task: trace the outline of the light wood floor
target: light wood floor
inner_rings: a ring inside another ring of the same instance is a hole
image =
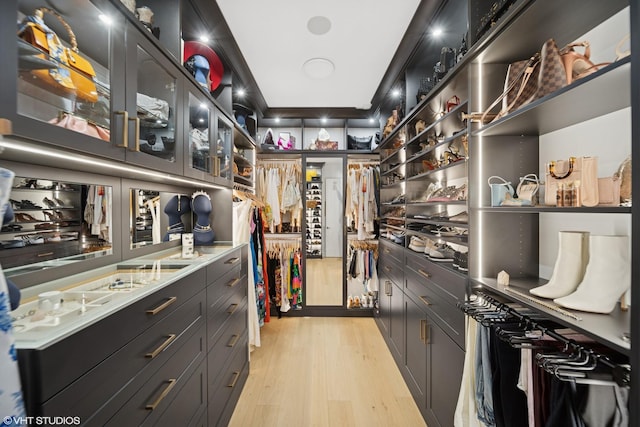
[[[318,305],[341,306],[344,304],[343,291],[343,277],[342,258],[324,258],[320,259],[306,259],[306,281],[305,283],[306,297],[305,305]]]
[[[280,319],[273,319],[261,329],[262,346],[251,353],[251,370],[246,384],[229,425],[231,427],[308,427],[371,427],[375,426],[424,427],[425,423],[372,318],[326,318],[285,317]]]

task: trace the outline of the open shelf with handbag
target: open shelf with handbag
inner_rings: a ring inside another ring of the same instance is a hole
[[[631,29],[628,2],[558,2],[539,0],[516,2],[471,50],[471,84],[482,89],[469,99],[470,113],[469,158],[470,193],[469,212],[469,276],[472,293],[483,293],[509,305],[521,307],[548,323],[550,332],[566,329],[562,334],[575,334],[592,348],[603,349],[606,359],[616,362],[610,366],[593,358],[592,368],[579,374],[579,378],[591,378],[591,372],[598,371],[600,379],[627,389],[629,382],[621,378],[630,376],[632,313],[616,303],[631,288],[633,236],[631,206],[622,206],[620,195],[613,195],[621,165],[631,152],[631,107],[638,102],[633,100],[630,59],[621,53],[620,46]],[[507,195],[496,198],[498,184],[490,178],[500,177],[512,186]]]

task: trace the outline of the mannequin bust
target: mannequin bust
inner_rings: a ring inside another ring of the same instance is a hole
[[[195,246],[211,245],[215,242],[215,234],[211,227],[209,217],[212,210],[211,200],[209,195],[201,190],[192,194],[191,205],[192,209],[196,216],[196,223],[193,228],[194,240]]]
[[[181,217],[192,210],[189,201],[188,196],[180,195],[175,195],[165,204],[164,211],[168,218],[169,225],[167,229],[167,232],[164,237],[163,241],[170,241],[170,235],[176,234],[180,235],[185,231],[185,227]]]

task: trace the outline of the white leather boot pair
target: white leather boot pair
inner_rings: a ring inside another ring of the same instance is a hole
[[[559,305],[566,308],[595,313],[609,313],[613,311],[618,300],[630,289],[631,283],[629,240],[628,236],[614,236],[592,235],[586,232],[561,231],[559,235],[559,250],[552,276],[547,284],[531,289],[530,293],[540,297],[552,299]]]

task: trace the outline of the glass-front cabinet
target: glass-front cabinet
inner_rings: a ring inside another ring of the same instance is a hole
[[[127,30],[127,66],[126,95],[128,119],[127,151],[126,161],[171,173],[182,173],[183,169],[182,165],[183,155],[182,150],[177,148],[180,144],[176,139],[176,129],[180,124],[177,105],[180,90],[183,80],[179,78],[179,73],[168,59],[136,28],[130,25]]]
[[[188,109],[184,113],[189,115],[186,117],[188,124],[183,131],[186,133],[185,140],[189,142],[185,146],[185,174],[194,178],[205,180],[211,180],[213,176],[213,165],[212,148],[216,144],[211,144],[213,105],[200,92],[188,91]]]
[[[124,17],[118,14],[113,6],[105,2],[95,3],[88,0],[79,0],[72,3],[60,1],[15,0],[3,2],[0,6],[2,40],[15,40],[15,50],[6,49],[2,53],[4,83],[0,88],[0,115],[13,121],[13,133],[86,152],[123,160],[126,153],[119,146],[123,145],[125,124],[123,86],[113,87],[113,81],[122,81],[123,61],[119,64],[114,59],[123,57]]]
[[[233,178],[233,155],[232,151],[233,143],[233,126],[232,122],[216,110],[216,126],[214,136],[215,141],[214,166],[214,176],[217,182],[224,185],[231,185]]]

